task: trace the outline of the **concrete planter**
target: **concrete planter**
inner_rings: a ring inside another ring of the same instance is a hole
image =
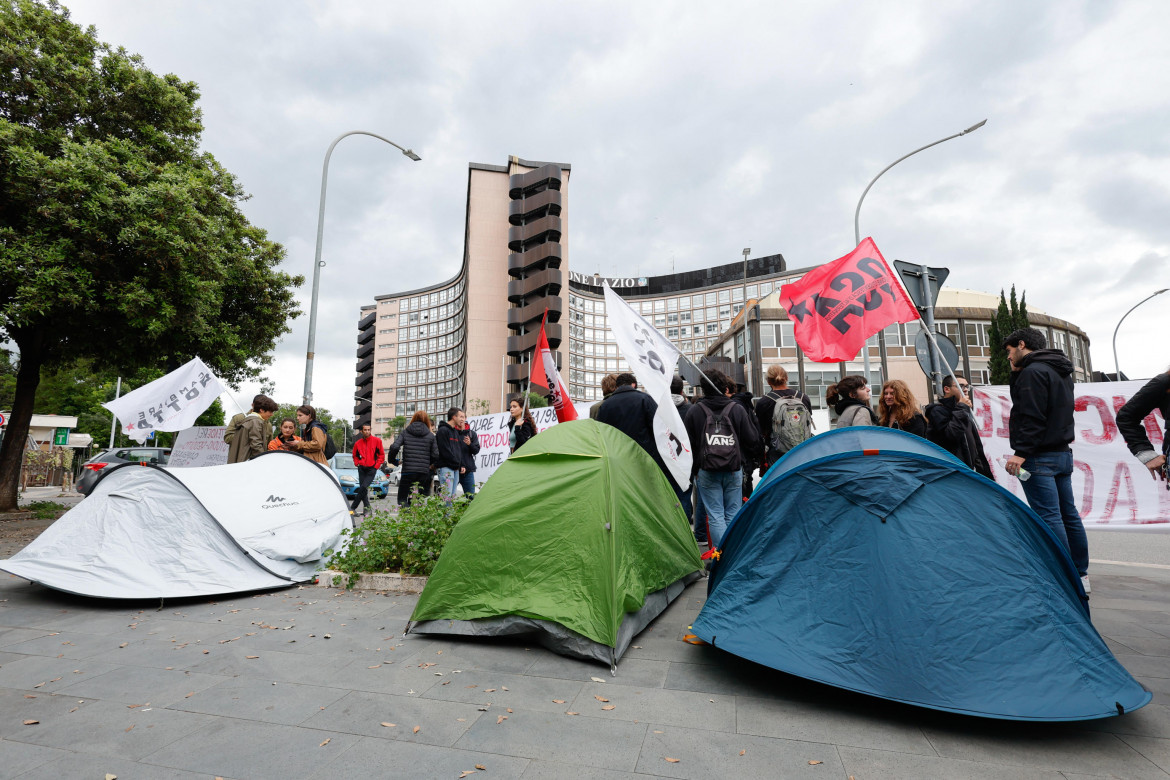
[[[355,584],[353,590],[374,591],[405,594],[416,594],[422,591],[429,579],[425,576],[411,576],[394,573],[362,573]],[[317,586],[343,589],[347,587],[349,575],[333,570],[324,570],[318,574]]]

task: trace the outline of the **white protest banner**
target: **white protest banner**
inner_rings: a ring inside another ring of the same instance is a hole
[[[193,425],[197,417],[211,405],[218,396],[225,392],[221,383],[199,358],[194,358],[185,365],[161,378],[103,405],[123,423],[123,432],[138,443],[142,443],[155,431],[180,431]]]
[[[510,454],[510,435],[508,424],[510,413],[506,412],[496,414],[468,417],[467,426],[476,433],[481,448],[476,457],[476,467],[475,478],[477,485],[484,483]],[[551,407],[529,409],[538,432],[544,431],[558,423],[556,409]]]
[[[679,350],[605,283],[604,290],[609,328],[614,335],[620,352],[632,369],[640,385],[658,405],[654,420],[654,434],[661,458],[681,490],[689,488],[692,459],[688,434],[671,397],[670,386],[679,354]]]
[[[1086,526],[1116,526],[1125,527],[1156,525],[1170,531],[1170,493],[1163,482],[1151,479],[1148,471],[1129,451],[1116,425],[1116,413],[1145,384],[1142,380],[1110,383],[1080,383],[1074,385],[1074,421],[1076,440],[1071,444],[1074,460],[1072,480],[1077,507]],[[1027,503],[1018,479],[1006,473],[1004,464],[1012,454],[1009,439],[1009,420],[1012,404],[1008,386],[977,387],[974,394],[974,410],[983,445],[997,483]],[[1160,449],[1165,425],[1157,411],[1145,420],[1148,434],[1156,449]]]
[[[223,440],[226,426],[189,427],[177,434],[167,465],[176,468],[199,467],[227,464],[229,444]]]

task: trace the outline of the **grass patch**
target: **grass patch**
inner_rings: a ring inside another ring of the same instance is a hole
[[[37,501],[24,506],[19,509],[32,512],[35,519],[46,520],[55,519],[68,510],[68,507],[60,503],[49,501]]]

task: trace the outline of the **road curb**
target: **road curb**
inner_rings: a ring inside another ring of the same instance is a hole
[[[353,590],[385,592],[403,594],[420,594],[429,579],[425,576],[413,576],[394,573],[361,573],[352,588]],[[320,587],[346,589],[349,581],[349,575],[335,570],[323,570],[318,574],[316,584]]]

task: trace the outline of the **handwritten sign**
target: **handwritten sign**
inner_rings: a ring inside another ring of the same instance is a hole
[[[477,485],[484,483],[506,459],[510,452],[510,434],[508,423],[511,417],[508,412],[471,417],[467,421],[468,427],[476,433],[480,446],[480,450],[476,457],[476,468],[475,477]],[[555,407],[529,409],[539,433],[558,423]]]
[[[168,463],[168,467],[183,468],[210,466],[227,464],[229,445],[223,439],[227,426],[188,427],[178,433]]]

